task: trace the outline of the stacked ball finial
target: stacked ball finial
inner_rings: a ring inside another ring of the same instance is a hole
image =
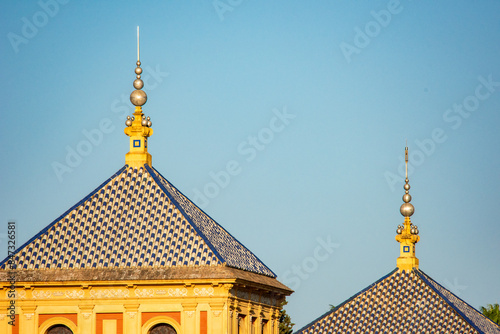
[[[402,198],[404,203],[400,206],[400,211],[404,218],[404,225],[398,225],[396,232],[397,234],[395,238],[400,244],[400,255],[397,260],[397,265],[400,270],[410,270],[414,268],[418,268],[419,262],[415,255],[415,244],[420,240],[418,227],[412,224],[410,217],[414,212],[414,206],[410,203],[412,199],[411,195],[409,193],[410,188],[408,176],[408,147],[405,147],[405,165],[406,173],[404,188],[405,192]]]
[[[136,106],[140,106],[144,105],[147,101],[147,96],[145,92],[141,89],[144,87],[144,83],[141,78],[142,70],[142,68],[140,67],[141,63],[138,59],[137,63],[137,66],[135,70],[136,75],[136,79],[134,80],[133,85],[136,90],[133,91],[130,96],[130,100],[132,104]]]
[[[405,180],[404,190],[405,188],[405,194],[403,195],[403,199],[404,203],[401,206],[400,210],[401,214],[405,217],[409,217],[413,215],[414,211],[414,206],[410,203],[411,199],[411,195],[409,193],[410,186],[409,184],[409,180],[407,177]]]
[[[137,27],[137,59],[135,71],[136,77],[133,82],[133,86],[135,89],[130,95],[130,101],[135,106],[133,115],[127,117],[125,121],[125,126],[124,133],[130,137],[130,151],[126,154],[125,161],[129,167],[138,168],[142,168],[146,164],[152,167],[152,157],[148,150],[148,139],[153,133],[151,118],[147,117],[143,114],[142,106],[147,102],[147,94],[141,89],[144,87],[144,83],[141,77],[143,71],[141,67],[139,41],[139,27]]]

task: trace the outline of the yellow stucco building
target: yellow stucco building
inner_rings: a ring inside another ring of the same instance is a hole
[[[127,118],[125,132],[130,138],[130,150],[126,155],[125,166],[0,263],[0,333],[13,334],[88,334],[218,334],[222,333],[277,334],[280,304],[292,291],[276,279],[276,275],[250,251],[178,190],[152,166],[146,143],[153,132],[150,118],[143,115],[142,108],[147,99],[141,78],[142,70],[138,59],[133,91],[130,98],[135,107],[134,115]]]

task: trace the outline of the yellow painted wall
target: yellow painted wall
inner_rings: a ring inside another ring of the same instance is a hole
[[[260,285],[258,289],[247,285],[245,286],[227,280],[223,281],[186,280],[175,282],[168,281],[98,282],[18,282],[15,304],[19,334],[45,334],[50,327],[57,324],[64,324],[76,334],[147,334],[152,327],[159,323],[167,323],[174,327],[179,334],[205,333],[200,319],[206,319],[206,334],[237,333],[240,325],[240,333],[249,333],[262,334],[262,322],[266,324],[266,334],[278,334],[278,326],[279,306],[285,295],[275,291],[267,290]],[[0,283],[0,333],[15,334],[15,329],[8,323],[10,319],[6,311],[10,302],[7,293],[9,289],[8,283]],[[240,317],[244,322],[237,323]],[[253,333],[250,326],[254,327]]]

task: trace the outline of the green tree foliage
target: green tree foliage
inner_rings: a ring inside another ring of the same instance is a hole
[[[500,325],[500,308],[499,304],[488,304],[486,308],[481,306],[480,310],[483,314],[485,316],[497,324]]]
[[[280,315],[279,320],[279,333],[282,334],[292,334],[294,323],[291,322],[291,317],[287,314],[285,309],[284,308],[284,307],[287,303],[287,301],[283,301],[281,305]]]

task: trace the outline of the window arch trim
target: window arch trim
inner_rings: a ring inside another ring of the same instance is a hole
[[[149,334],[149,331],[155,326],[159,324],[167,324],[173,327],[177,334],[182,334],[181,327],[173,318],[166,316],[157,316],[150,319],[146,322],[143,324],[141,334]]]
[[[71,330],[73,334],[77,334],[77,327],[74,323],[74,322],[68,319],[68,318],[56,316],[46,320],[39,326],[39,330],[38,333],[41,334],[47,334],[49,329],[53,326],[58,325],[63,325],[67,327]]]

